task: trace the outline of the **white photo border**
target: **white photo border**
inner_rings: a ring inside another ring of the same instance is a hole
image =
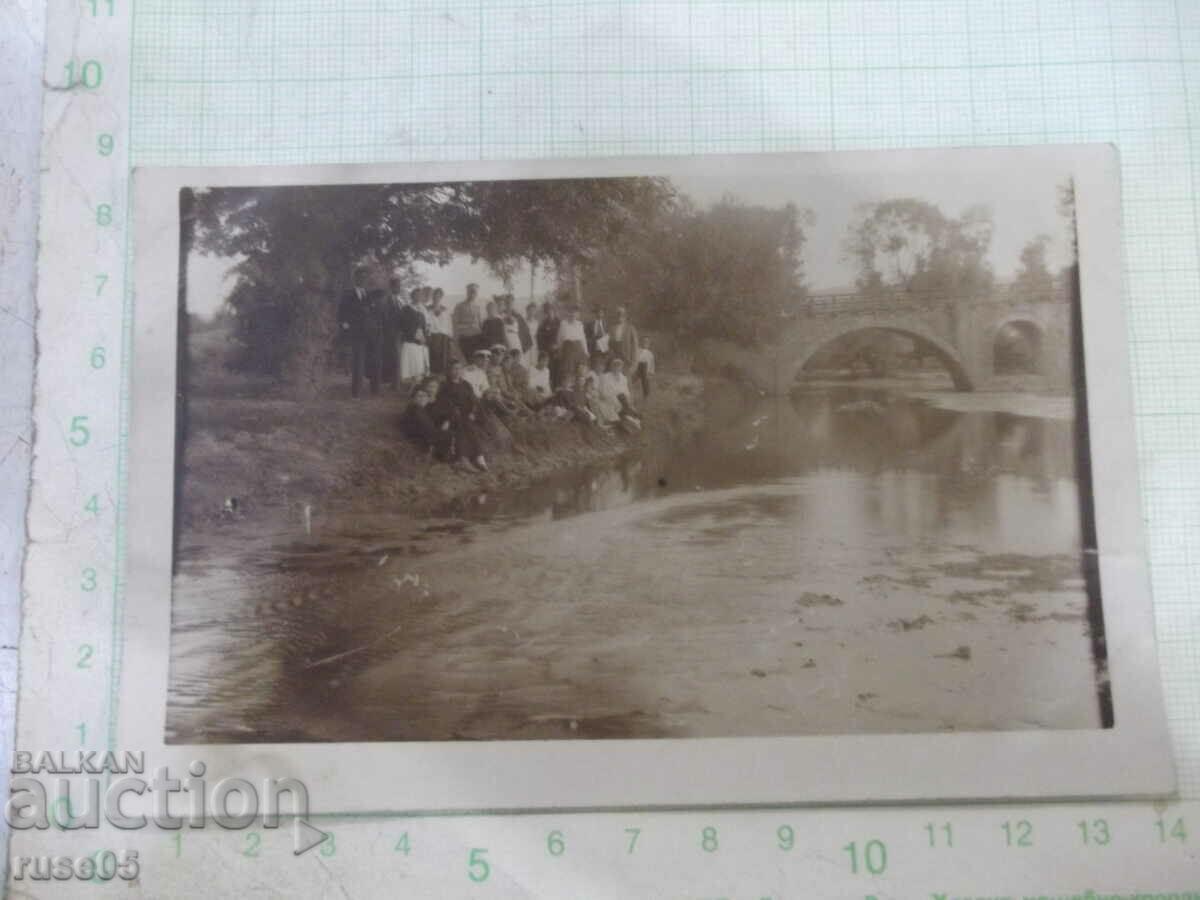
[[[1157,661],[1138,483],[1120,228],[1119,161],[1112,144],[1061,147],[985,148],[803,154],[775,154],[286,167],[137,169],[134,174],[132,363],[124,594],[117,614],[121,622],[115,747],[144,750],[151,764],[180,772],[194,759],[205,761],[208,779],[300,777],[307,785],[313,814],[389,814],[975,800],[1163,796],[1174,792],[1175,781]],[[643,176],[696,176],[752,171],[756,176],[853,178],[856,174],[942,171],[962,176],[1004,173],[1018,186],[1024,166],[1052,164],[1068,170],[1075,184],[1090,449],[1101,590],[1115,722],[1110,729],[879,735],[548,741],[306,743],[169,745],[164,742],[170,653],[180,188]]]

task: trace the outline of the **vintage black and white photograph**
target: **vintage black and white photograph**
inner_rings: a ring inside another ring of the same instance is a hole
[[[1014,169],[765,173],[749,163],[703,174],[248,186],[195,183],[179,191],[176,469],[166,741],[173,743],[648,739],[1103,729],[1113,724],[1101,585],[1097,573],[1081,327],[1076,186],[1070,166],[1043,162]]]

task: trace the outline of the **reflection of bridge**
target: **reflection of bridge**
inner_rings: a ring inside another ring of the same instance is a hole
[[[902,294],[868,297],[857,294],[831,294],[811,296],[784,313],[776,341],[752,351],[717,342],[705,342],[704,355],[721,365],[731,365],[743,371],[764,389],[786,392],[800,371],[823,346],[857,332],[877,330],[903,335],[913,341],[919,354],[935,356],[950,374],[958,390],[972,390],[986,383],[995,373],[995,349],[1002,329],[1012,325],[1030,337],[1032,344],[1039,349],[1035,367],[1051,386],[1066,388],[1071,384],[1072,361],[1070,296],[1065,291],[1017,299],[986,297],[957,299],[941,296]]]

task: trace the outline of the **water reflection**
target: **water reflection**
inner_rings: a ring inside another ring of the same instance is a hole
[[[586,513],[613,509],[655,497],[803,477],[819,494],[832,516],[853,504],[875,521],[861,521],[857,527],[890,531],[899,537],[914,536],[954,520],[972,532],[1016,535],[1053,528],[1056,550],[1079,547],[1079,531],[1072,423],[1005,412],[958,412],[934,408],[924,401],[889,392],[841,387],[798,391],[787,398],[765,398],[731,418],[718,416],[713,426],[681,448],[656,448],[617,463],[566,474],[519,493],[494,495],[446,510],[475,520],[560,520]]]

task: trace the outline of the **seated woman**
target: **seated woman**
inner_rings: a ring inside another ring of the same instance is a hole
[[[402,416],[401,425],[406,436],[425,449],[427,454],[441,461],[450,461],[454,443],[454,436],[451,430],[449,421],[443,419],[440,424],[434,415],[432,405],[437,395],[439,384],[436,379],[428,379],[417,388]]]
[[[624,361],[620,356],[614,356],[608,364],[608,370],[600,376],[597,388],[597,411],[603,423],[616,425],[628,433],[635,433],[641,429],[641,419],[629,400],[630,392],[627,378],[624,373]]]

